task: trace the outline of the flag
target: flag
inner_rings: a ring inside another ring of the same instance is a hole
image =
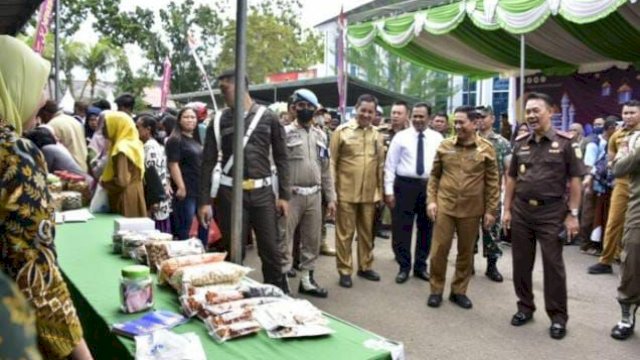
[[[162,84],[161,89],[161,110],[162,112],[166,111],[168,98],[170,91],[170,85],[172,72],[171,63],[169,57],[166,57],[164,63],[164,67]]]
[[[49,30],[49,26],[51,22],[53,12],[55,3],[56,0],[44,0],[41,4],[39,11],[39,15],[38,22],[34,39],[33,50],[39,54],[40,54],[44,51],[46,36]]]
[[[200,43],[193,31],[189,31],[187,35],[188,36],[187,40],[190,51],[198,68],[202,75],[212,100],[214,111],[218,110],[214,94],[211,85],[210,81],[203,64],[199,56],[196,51],[200,44]]]
[[[337,54],[337,64],[336,62],[337,74],[339,103],[339,111],[344,122],[346,112],[347,88],[347,77],[346,66],[347,62],[346,55],[346,17],[342,6],[338,20],[338,31]]]

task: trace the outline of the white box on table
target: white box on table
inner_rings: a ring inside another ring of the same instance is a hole
[[[119,218],[114,221],[114,233],[124,230],[140,232],[152,230],[155,230],[155,223],[152,219],[144,217],[146,218]]]

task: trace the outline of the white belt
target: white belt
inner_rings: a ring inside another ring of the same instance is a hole
[[[262,188],[271,185],[272,181],[271,177],[268,177],[260,179],[246,179],[242,181],[242,186],[243,190],[253,190]],[[225,175],[221,175],[220,184],[224,186],[231,187],[233,186],[233,178]]]
[[[320,190],[321,187],[317,185],[310,187],[303,187],[293,186],[292,189],[292,193],[295,194],[304,196],[308,196],[312,195],[316,193]]]

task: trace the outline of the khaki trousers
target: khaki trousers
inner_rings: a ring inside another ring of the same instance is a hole
[[[435,223],[433,234],[430,263],[431,267],[431,277],[430,282],[432,294],[442,294],[444,289],[448,257],[452,244],[454,232],[458,235],[457,242],[458,252],[456,260],[455,272],[453,281],[451,285],[451,292],[454,294],[466,294],[467,288],[472,274],[474,247],[478,234],[480,222],[480,216],[464,218],[458,218],[442,212],[438,212]]]
[[[320,192],[315,194],[306,196],[295,194],[292,195],[289,201],[289,215],[285,219],[285,248],[283,251],[286,255],[286,264],[283,273],[291,269],[293,262],[292,254],[295,254],[294,248],[294,237],[298,234],[300,241],[300,268],[303,270],[314,270],[315,266],[315,262],[319,255],[321,240],[321,227],[322,223],[321,196]]]
[[[337,206],[336,223],[336,232],[335,236],[336,244],[336,254],[337,268],[340,275],[350,275],[353,273],[352,258],[352,242],[356,231],[358,238],[357,244],[358,252],[358,269],[363,271],[370,270],[373,262],[373,230],[376,207],[376,203],[358,203],[338,202]]]
[[[640,228],[625,228],[622,242],[622,246],[620,270],[620,284],[618,288],[618,301],[622,304],[626,304],[633,305],[640,304]]]
[[[624,228],[625,216],[627,209],[629,194],[629,186],[626,184],[616,184],[612,192],[611,197],[609,210],[603,242],[603,250],[599,262],[603,264],[610,265],[613,263],[615,257],[620,254],[621,247],[620,243],[622,238]]]

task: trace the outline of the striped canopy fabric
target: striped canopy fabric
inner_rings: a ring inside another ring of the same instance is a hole
[[[615,66],[625,69],[631,64],[638,70],[640,63],[640,5],[634,0],[465,0],[451,3],[383,19],[349,25],[348,42],[357,48],[368,46],[374,43],[407,60],[433,70],[466,75],[472,78],[485,78],[499,74],[505,76],[518,74],[520,66],[520,36],[525,35],[525,68],[527,73],[542,72],[549,75],[564,75],[576,72],[595,72]]]

